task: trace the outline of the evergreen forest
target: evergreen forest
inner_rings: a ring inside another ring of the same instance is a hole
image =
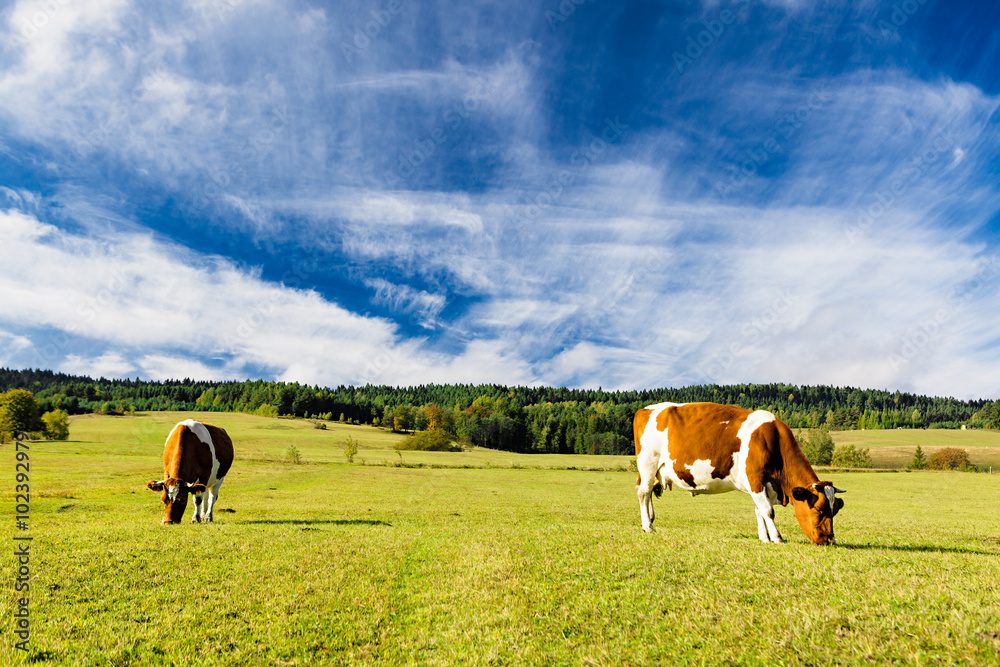
[[[655,403],[709,401],[771,411],[793,428],[857,429],[936,428],[996,428],[1000,423],[1000,402],[921,396],[908,393],[846,387],[761,384],[711,385],[627,391],[468,384],[427,385],[400,387],[378,385],[325,387],[261,380],[212,382],[189,380],[150,381],[73,376],[45,370],[17,370],[0,368],[0,392],[22,388],[34,394],[42,413],[59,409],[71,415],[89,413],[128,415],[140,411],[237,411],[273,417],[290,416],[373,425],[401,432],[441,430],[456,440],[479,446],[518,452],[601,454],[633,453],[632,422],[636,409]]]

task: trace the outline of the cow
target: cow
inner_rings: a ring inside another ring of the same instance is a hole
[[[820,481],[795,439],[789,427],[769,412],[711,403],[660,403],[637,410],[634,420],[634,437],[639,475],[636,487],[643,531],[652,532],[654,517],[652,495],[660,496],[664,486],[671,491],[674,484],[694,495],[717,493],[739,490],[751,495],[755,508],[759,539],[766,544],[784,542],[774,522],[774,505],[792,503],[800,528],[814,544],[835,545],[832,520],[845,503],[834,495],[845,492],[828,481]]]
[[[192,522],[213,521],[213,509],[218,497],[220,487],[232,464],[234,456],[233,444],[225,430],[216,426],[189,419],[176,424],[166,439],[163,456],[164,476],[163,481],[151,481],[146,485],[148,489],[161,492],[165,512],[161,523],[168,524],[180,523],[186,507],[189,494],[193,494],[195,507]],[[203,493],[208,492],[203,504]]]

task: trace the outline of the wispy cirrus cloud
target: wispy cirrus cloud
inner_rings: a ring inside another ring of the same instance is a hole
[[[997,93],[984,68],[935,63],[922,39],[958,40],[920,32],[936,10],[914,15],[887,40],[876,35],[880,8],[870,3],[846,7],[778,1],[653,8],[596,5],[575,13],[553,31],[539,8],[448,3],[401,8],[349,59],[340,47],[380,8],[372,3],[319,6],[304,2],[189,3],[169,14],[124,2],[65,2],[30,40],[18,33],[36,5],[18,1],[0,16],[8,29],[0,54],[0,141],[15,178],[0,184],[11,257],[26,278],[2,283],[17,314],[0,321],[17,361],[64,335],[54,366],[112,374],[263,375],[314,382],[495,381],[627,387],[718,381],[830,382],[964,395],[991,393],[996,290],[991,277],[967,300],[951,296],[995,257]],[[669,55],[725,8],[742,12],[681,75]],[[79,312],[114,281],[118,270],[125,286],[91,322]],[[930,320],[938,326],[920,346],[912,342]]]

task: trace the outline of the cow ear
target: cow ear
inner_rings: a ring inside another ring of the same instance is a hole
[[[154,491],[162,491],[164,487],[163,482],[159,481],[150,481],[146,484],[148,489]]]
[[[834,501],[832,509],[832,516],[836,516],[840,509],[842,509],[844,505],[844,501],[837,497]]]
[[[197,495],[199,495],[205,492],[207,487],[203,484],[188,484],[188,491]]]
[[[812,490],[802,487],[794,487],[792,490],[792,497],[796,500],[801,502],[803,501],[808,503],[810,507],[814,504],[816,496]]]

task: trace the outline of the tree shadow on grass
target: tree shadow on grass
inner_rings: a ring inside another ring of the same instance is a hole
[[[356,525],[379,526],[385,526],[392,527],[391,523],[380,520],[356,519],[307,520],[301,519],[261,519],[253,520],[241,521],[237,523],[252,524],[275,525]]]

